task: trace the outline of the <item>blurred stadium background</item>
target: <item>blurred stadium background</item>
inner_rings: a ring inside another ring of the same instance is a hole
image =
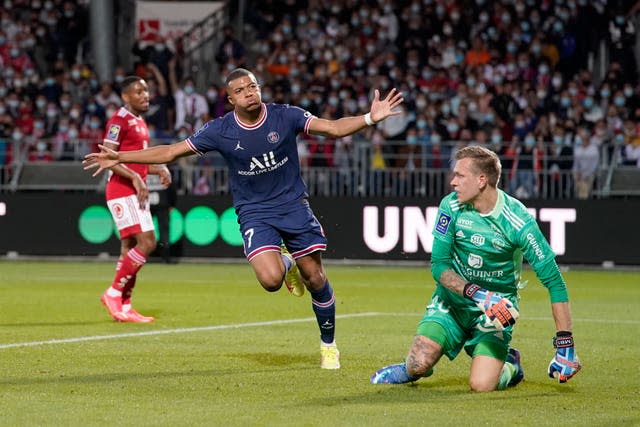
[[[80,160],[102,140],[105,118],[119,105],[118,82],[132,72],[149,80],[153,99],[147,119],[155,145],[183,139],[203,123],[229,112],[222,83],[226,72],[240,65],[254,70],[263,87],[263,100],[296,104],[319,116],[331,118],[366,113],[375,87],[384,93],[394,86],[404,92],[403,114],[351,137],[336,140],[300,135],[299,155],[314,207],[326,229],[330,242],[329,260],[421,261],[430,250],[434,208],[448,189],[451,156],[465,144],[483,144],[500,153],[504,168],[501,187],[522,199],[533,211],[563,264],[640,265],[640,253],[618,242],[640,240],[636,216],[640,206],[640,88],[638,84],[638,8],[635,1],[520,0],[295,1],[291,0],[192,2],[118,0],[114,1],[6,0],[0,4],[0,231],[0,253],[5,259],[23,256],[115,256],[118,241],[103,200],[104,177],[95,179],[82,170]],[[169,229],[158,230],[174,258],[243,259],[229,194],[227,171],[218,155],[171,164],[175,185],[167,192],[153,186],[157,213],[171,210]]]

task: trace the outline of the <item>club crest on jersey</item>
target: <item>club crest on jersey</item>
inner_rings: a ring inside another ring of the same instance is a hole
[[[274,144],[278,142],[280,138],[280,137],[279,133],[275,131],[271,131],[267,136],[267,141],[270,143]]]
[[[436,224],[435,229],[438,232],[444,235],[447,231],[450,223],[451,221],[451,217],[445,213],[441,212]]]
[[[481,246],[484,245],[485,241],[485,238],[481,235],[477,234],[473,234],[471,238],[471,243],[477,246]]]
[[[122,205],[118,203],[115,203],[113,206],[113,210],[117,219],[121,219],[123,217],[124,213],[124,209]]]
[[[106,139],[110,140],[117,141],[119,134],[120,130],[120,126],[114,124],[109,127],[108,133]]]
[[[502,239],[499,237],[495,237],[497,238],[493,238],[491,242],[493,247],[497,250],[501,250],[506,246],[506,242]]]
[[[483,259],[481,256],[471,253],[470,253],[467,261],[469,266],[473,268],[478,269],[482,267],[483,265]]]

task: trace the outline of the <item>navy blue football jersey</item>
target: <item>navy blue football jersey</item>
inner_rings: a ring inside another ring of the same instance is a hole
[[[185,141],[198,156],[210,151],[218,151],[223,157],[228,165],[231,190],[235,207],[238,215],[258,210],[279,208],[308,197],[306,186],[301,176],[296,140],[297,134],[301,132],[308,132],[308,127],[314,116],[309,112],[298,107],[282,104],[262,104],[267,111],[259,122],[251,126],[241,123],[233,110],[222,117],[209,121]]]

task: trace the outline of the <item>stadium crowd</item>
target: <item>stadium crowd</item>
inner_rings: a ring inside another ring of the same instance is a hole
[[[593,0],[487,0],[323,1],[262,0],[249,2],[245,20],[256,32],[248,46],[234,38],[233,30],[227,26],[216,57],[222,73],[243,64],[253,70],[263,85],[263,100],[298,105],[321,117],[332,118],[366,113],[373,87],[386,91],[396,86],[404,95],[403,113],[352,137],[334,141],[306,135],[300,139],[299,152],[303,165],[342,168],[354,167],[354,145],[358,139],[372,142],[371,169],[447,169],[456,150],[471,143],[489,146],[501,156],[505,173],[505,189],[523,198],[536,197],[543,178],[567,197],[589,198],[598,169],[612,160],[640,166],[640,94],[634,50],[636,35],[634,2]],[[116,69],[114,82],[101,82],[92,68],[88,45],[88,1],[38,0],[5,0],[0,6],[0,165],[12,163],[18,147],[26,147],[28,161],[74,160],[94,149],[103,136],[105,119],[121,104],[116,85],[128,74],[135,73],[149,80],[152,107],[147,119],[152,138],[173,140],[186,137],[201,124],[230,110],[222,84],[212,81],[207,88],[197,88],[192,77],[180,75],[180,57],[172,43],[159,37],[151,44],[136,43],[132,52],[137,61],[134,70]],[[592,73],[602,40],[608,48],[608,67],[603,76]],[[205,174],[191,187],[194,192],[209,193]],[[204,158],[202,164],[215,164],[216,160]],[[569,174],[573,180],[559,180]]]

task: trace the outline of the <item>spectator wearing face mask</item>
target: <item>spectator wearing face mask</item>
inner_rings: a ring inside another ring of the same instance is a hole
[[[66,116],[70,116],[70,114],[72,103],[71,98],[68,92],[65,92],[61,94],[59,101],[60,111],[61,115]]]
[[[490,55],[485,43],[480,36],[473,37],[472,46],[466,53],[465,56],[465,62],[467,66],[474,67],[478,67],[489,63]]]
[[[83,149],[92,152],[99,150],[98,146],[102,141],[104,134],[103,123],[99,115],[94,114],[89,116],[87,120],[81,125],[79,137],[83,145]]]
[[[97,115],[101,119],[105,119],[105,109],[101,105],[97,103],[94,96],[89,96],[86,100],[84,106],[85,115]]]
[[[225,25],[223,28],[223,39],[219,45],[215,58],[216,62],[218,63],[221,70],[225,69],[229,62],[233,63],[235,67],[243,67],[246,60],[246,50],[243,44],[234,37],[233,27],[230,25]]]
[[[80,64],[76,63],[72,65],[65,83],[66,88],[70,95],[73,102],[83,104],[87,98],[91,95],[91,89],[87,78],[90,74],[89,68],[85,68]]]
[[[38,140],[30,150],[29,152],[28,159],[29,162],[36,162],[40,163],[45,162],[52,162],[54,159],[51,153],[49,145],[46,141],[42,140]]]
[[[52,102],[57,102],[61,95],[63,91],[62,87],[54,75],[47,75],[44,81],[44,85],[41,89],[41,93],[47,101]]]
[[[593,124],[598,121],[604,118],[604,113],[602,107],[597,103],[592,95],[587,95],[583,100],[582,104],[584,108],[582,118],[584,121],[589,122]]]
[[[163,131],[171,129],[169,112],[172,108],[172,101],[169,95],[165,78],[156,65],[152,63],[148,63],[146,67],[146,72],[154,77],[147,79],[149,90],[149,109],[146,114],[146,121],[148,126],[152,126],[156,129]]]
[[[65,1],[62,6],[56,28],[56,33],[64,59],[69,64],[73,63],[77,55],[79,43],[84,39],[88,31],[88,18],[87,9],[82,7],[78,7],[75,1]]]
[[[196,92],[195,83],[193,79],[189,77],[185,78],[182,85],[178,86],[175,77],[175,72],[171,71],[171,84],[174,90],[175,108],[176,117],[174,127],[177,130],[182,127],[186,127],[191,132],[201,127],[203,123],[203,117],[209,114],[209,108],[205,97]]]
[[[121,103],[120,97],[115,93],[111,84],[106,82],[101,85],[100,93],[99,91],[95,96],[95,100],[97,104],[106,109],[108,104],[120,105]]]
[[[38,94],[36,98],[34,104],[34,112],[33,110],[34,115],[40,116],[44,116],[46,113],[47,100],[46,99],[42,94]]]
[[[136,66],[136,75],[144,75],[148,70],[150,65],[155,66],[166,82],[169,78],[170,66],[171,61],[174,60],[174,53],[169,47],[169,43],[161,34],[156,34],[154,40],[146,43],[140,40],[137,41],[132,50],[133,53],[139,57],[139,62]]]
[[[588,199],[591,193],[598,169],[600,159],[598,148],[591,141],[588,130],[584,128],[579,128],[575,140],[576,146],[574,152],[573,172],[577,196],[580,199]]]
[[[572,183],[568,173],[572,170],[573,164],[573,145],[565,143],[565,132],[563,128],[558,126],[554,129],[552,137],[552,144],[548,145],[546,154],[548,171],[547,178],[547,185],[550,196],[556,198],[567,198],[571,197],[572,187]]]
[[[24,134],[28,135],[32,133],[34,125],[34,118],[32,112],[32,107],[30,101],[22,101],[18,108],[18,114],[15,121],[16,125],[21,129]]]
[[[226,102],[224,98],[221,94],[220,88],[214,84],[210,84],[207,89],[206,96],[207,103],[209,108],[209,117],[212,119],[220,117],[225,114],[225,110],[224,110]]]
[[[32,61],[25,51],[23,50],[17,42],[13,42],[9,44],[9,49],[5,50],[6,54],[1,58],[5,68],[11,68],[15,72],[22,72],[26,69],[35,67]]]
[[[72,103],[70,108],[68,112],[68,116],[71,122],[79,126],[85,121],[84,110],[81,104],[77,103]]]
[[[107,104],[105,110],[105,120],[109,119],[115,114],[119,107],[117,106],[120,104],[115,103],[111,103]]]
[[[268,60],[266,69],[271,75],[281,77],[290,75],[290,66],[291,62],[288,54],[285,48],[280,46],[274,49]]]
[[[608,35],[611,61],[618,62],[622,65],[622,71],[626,80],[637,78],[636,72],[637,70],[634,48],[636,41],[636,34],[637,30],[635,22],[635,16],[626,16],[623,10],[616,10],[612,15],[611,19],[608,24]]]
[[[11,140],[12,140],[14,144],[22,144],[25,140],[25,136],[23,131],[18,125],[14,125],[16,126],[13,126],[10,132]]]
[[[57,130],[53,138],[52,145],[52,154],[56,160],[64,160],[63,156],[67,155],[65,152],[70,140],[69,127],[69,119],[66,117],[61,117],[58,124]]]
[[[46,107],[45,116],[44,115],[45,125],[45,134],[48,136],[52,136],[57,131],[58,119],[60,114],[58,106],[55,102],[49,102]]]
[[[529,131],[525,136],[522,144],[518,144],[515,152],[515,156],[512,167],[511,179],[509,185],[509,193],[519,198],[526,199],[533,197],[537,194],[534,171],[537,159],[536,144],[536,139],[533,132]]]

